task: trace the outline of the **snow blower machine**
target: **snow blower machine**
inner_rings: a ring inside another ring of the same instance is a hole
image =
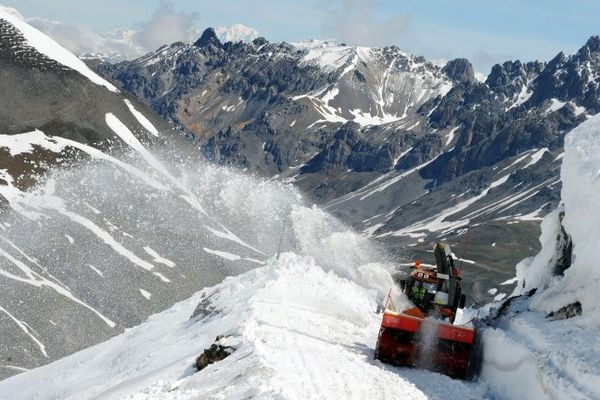
[[[402,290],[416,306],[399,309],[392,303],[390,291],[385,307],[375,352],[375,358],[383,362],[397,366],[411,366],[443,373],[453,378],[466,379],[471,375],[470,363],[475,340],[475,330],[473,326],[453,325],[458,309],[464,308],[466,297],[461,293],[460,272],[455,267],[449,246],[444,243],[435,243],[434,252],[437,266],[425,267],[417,260],[408,278],[399,282]]]

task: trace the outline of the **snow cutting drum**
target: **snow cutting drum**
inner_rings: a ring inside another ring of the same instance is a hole
[[[451,377],[463,379],[467,377],[470,357],[474,342],[475,332],[473,328],[453,325],[443,321],[410,315],[405,312],[399,313],[389,310],[385,310],[375,351],[375,358],[392,365],[401,366],[412,366],[443,373]]]

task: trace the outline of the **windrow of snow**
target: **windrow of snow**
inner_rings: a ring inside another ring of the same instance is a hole
[[[57,43],[52,39],[25,22],[23,17],[14,9],[0,5],[0,18],[12,24],[23,36],[26,40],[28,44],[42,54],[80,73],[94,83],[105,87],[112,92],[119,93],[118,89],[113,85],[93,72],[86,64],[69,51]]]
[[[41,368],[8,379],[0,383],[0,393],[24,399],[117,399],[243,399],[247,398],[310,399],[401,399],[483,398],[482,386],[452,380],[443,376],[426,372],[392,368],[372,360],[372,353],[381,317],[376,312],[375,292],[318,266],[313,258],[284,252],[278,259],[272,258],[266,265],[236,277],[227,278],[222,284],[206,290],[162,313],[152,317],[144,324],[106,342]],[[196,373],[193,365],[195,358],[222,334],[219,344],[237,348],[229,357]]]

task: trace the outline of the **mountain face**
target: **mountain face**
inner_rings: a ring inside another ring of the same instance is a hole
[[[186,298],[203,287],[220,282],[224,277],[253,268],[277,250],[279,240],[271,232],[280,231],[283,212],[275,206],[281,202],[288,204],[286,212],[302,201],[293,189],[276,185],[265,187],[252,178],[240,176],[226,169],[200,163],[178,131],[153,111],[90,70],[81,60],[23,21],[13,10],[0,7],[0,242],[0,379],[34,368],[107,339]]]
[[[0,89],[3,94],[0,103],[1,134],[8,141],[16,142],[17,134],[39,130],[46,134],[105,149],[112,144],[117,147],[123,144],[105,120],[108,112],[131,128],[138,138],[146,143],[159,142],[158,137],[148,131],[131,110],[138,108],[148,115],[147,124],[152,124],[158,129],[165,131],[173,129],[146,106],[118,91],[113,85],[96,75],[74,56],[42,34],[23,22],[17,14],[9,13],[8,9],[0,9]],[[56,159],[53,152],[39,145],[28,156],[23,152],[19,153],[7,147],[1,148],[0,167],[8,171],[17,184],[33,173],[43,172],[43,165],[33,162],[37,159]]]
[[[315,41],[296,44],[270,43],[261,37],[250,43],[221,43],[210,28],[194,43],[175,43],[134,61],[98,65],[97,72],[130,92],[185,131],[207,158],[292,183],[346,222],[383,242],[402,259],[411,248],[409,257],[430,258],[431,243],[443,239],[467,252],[467,277],[475,282],[475,292],[487,297],[483,286],[491,280],[499,283],[512,277],[512,266],[524,257],[536,253],[540,218],[558,203],[560,187],[559,173],[564,134],[599,111],[600,37],[592,37],[575,55],[560,54],[550,62],[509,61],[494,67],[485,81],[476,79],[471,64],[465,59],[452,60],[441,66],[405,53],[395,47],[365,48]]]
[[[333,135],[337,127],[347,122],[354,122],[361,126],[396,121],[411,114],[430,97],[445,93],[452,87],[453,81],[437,66],[420,58],[407,55],[396,48],[374,49],[352,47],[323,42],[304,43],[296,45],[268,43],[265,39],[259,38],[250,43],[221,43],[212,29],[207,29],[195,44],[175,43],[130,63],[99,66],[98,71],[123,85],[124,89],[144,100],[165,117],[181,125],[202,143],[203,152],[213,159],[263,171],[266,175],[273,175],[309,160],[327,140],[323,135]],[[389,155],[390,161],[400,152],[399,146],[394,146]],[[298,132],[305,132],[299,141]],[[263,160],[266,151],[268,160]]]

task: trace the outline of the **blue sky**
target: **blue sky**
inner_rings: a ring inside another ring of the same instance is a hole
[[[209,26],[223,26],[239,23],[255,28],[270,41],[296,41],[312,38],[336,38],[351,44],[374,46],[395,44],[407,51],[434,59],[462,57],[469,58],[480,71],[488,73],[491,64],[508,59],[549,59],[562,50],[568,53],[574,52],[593,34],[600,34],[600,0],[337,0],[331,1],[301,0],[171,0],[174,12],[187,15],[199,29]],[[121,27],[137,29],[155,16],[161,0],[100,1],[74,0],[0,0],[3,4],[17,8],[26,17],[42,17],[100,32]]]

